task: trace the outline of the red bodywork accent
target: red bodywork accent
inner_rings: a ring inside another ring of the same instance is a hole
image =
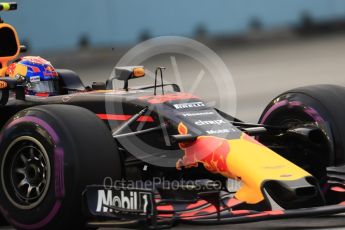
[[[210,205],[206,207],[196,211],[186,212],[181,214],[180,217],[187,218],[197,218],[200,216],[198,215],[203,215],[208,213],[210,213],[208,214],[217,212],[217,208],[213,205],[210,204]],[[189,208],[188,206],[187,209]]]
[[[166,204],[168,205],[163,205],[157,206],[157,210],[160,211],[173,211],[174,209],[173,205]],[[165,217],[171,217],[174,215],[172,214],[161,214],[158,216]]]
[[[341,187],[337,186],[333,187],[332,186],[331,190],[336,192],[340,192],[344,193],[345,191],[345,189]]]
[[[144,100],[152,104],[160,104],[165,102],[178,100],[187,99],[198,99],[198,97],[194,95],[187,93],[178,93],[174,94],[169,94],[150,96],[143,96],[139,97],[140,100]]]
[[[247,215],[251,213],[251,211],[247,210],[235,210],[231,211],[231,214],[236,215]]]
[[[196,202],[196,203],[188,205],[186,209],[193,209],[199,207],[208,203],[208,202],[204,200],[200,200]]]
[[[202,215],[215,213],[219,211],[221,212],[226,209],[230,209],[229,212],[232,214],[237,215],[245,215],[250,214],[250,210],[244,210],[232,211],[231,209],[240,204],[244,202],[238,200],[234,198],[230,198],[229,200],[224,203],[226,203],[226,207],[222,206],[220,206],[218,210],[216,206],[203,200],[199,200],[197,203],[188,205],[186,209],[187,210],[191,209],[190,210],[192,211],[187,211],[181,214],[180,216],[184,219],[197,219],[201,217]],[[200,209],[199,209],[195,211],[192,210],[193,208],[197,208],[200,207]],[[204,204],[205,205],[207,205],[205,207],[201,208]]]
[[[44,97],[49,97],[49,93],[36,93],[35,96]]]
[[[235,206],[243,203],[243,201],[238,200],[234,198],[231,198],[231,200],[230,198],[226,204],[228,207],[234,207]]]
[[[266,216],[279,215],[283,215],[284,213],[284,211],[278,210],[274,210],[272,211],[266,211],[261,213],[250,215],[247,216],[252,218],[255,217]]]
[[[129,120],[132,116],[133,115],[129,115],[111,114],[96,114],[100,119],[105,120],[123,121],[125,121]],[[142,116],[137,119],[138,122],[152,122],[154,121],[152,117],[150,116]]]

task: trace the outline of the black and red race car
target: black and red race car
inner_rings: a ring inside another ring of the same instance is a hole
[[[1,67],[0,90],[1,94],[0,123],[0,210],[4,223],[9,223],[19,229],[45,229],[114,227],[167,228],[179,223],[214,225],[341,213],[345,211],[345,88],[340,86],[322,85],[299,88],[283,93],[271,101],[263,112],[257,124],[246,123],[210,106],[206,102],[192,94],[181,92],[177,85],[155,84],[151,86],[129,88],[128,83],[131,79],[144,76],[144,69],[139,66],[115,68],[114,79],[125,81],[123,89],[113,89],[111,79],[107,83],[98,83],[86,88],[74,71],[58,70],[61,95],[48,97],[28,96],[20,79],[3,76],[9,62],[19,55],[20,47],[15,29],[8,24],[0,23],[0,57]],[[0,8],[4,10],[16,9],[15,3],[1,3]],[[156,78],[162,73],[159,67],[156,72]]]

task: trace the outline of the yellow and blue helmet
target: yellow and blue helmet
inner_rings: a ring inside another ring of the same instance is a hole
[[[51,96],[60,94],[60,89],[59,85],[58,74],[53,67],[50,62],[40,57],[36,56],[25,56],[16,62],[12,63],[7,69],[6,74],[10,77],[19,77],[24,78],[25,84],[26,94],[40,96]]]

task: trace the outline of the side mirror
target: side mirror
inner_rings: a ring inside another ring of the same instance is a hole
[[[127,92],[128,90],[128,81],[131,79],[139,78],[145,76],[145,71],[143,67],[144,66],[127,66],[123,67],[115,67],[115,76],[112,77],[115,79],[124,81],[124,88]]]
[[[145,73],[143,66],[127,66],[123,67],[115,67],[115,79],[122,80],[126,81],[134,78],[142,77],[146,74]]]
[[[16,30],[10,25],[5,23],[1,23],[0,26],[0,75],[1,77],[5,76],[6,69],[9,61],[13,60],[19,55],[21,48],[20,49],[20,44]]]

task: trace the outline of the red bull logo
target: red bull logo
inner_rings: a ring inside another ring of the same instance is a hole
[[[47,64],[44,68],[44,76],[46,76],[57,77],[58,75],[54,68],[52,66],[48,65]]]
[[[219,173],[227,177],[231,177],[230,169],[227,164],[227,158],[230,153],[230,145],[227,139],[217,137],[209,136],[200,136],[196,140],[192,142],[188,142],[180,143],[179,146],[185,153],[184,157],[178,161],[176,167],[180,170],[182,166],[187,168],[192,167],[197,167],[199,163],[202,163],[205,168],[209,171],[213,173]],[[188,134],[188,128],[181,122],[178,126],[178,132],[181,134]]]

